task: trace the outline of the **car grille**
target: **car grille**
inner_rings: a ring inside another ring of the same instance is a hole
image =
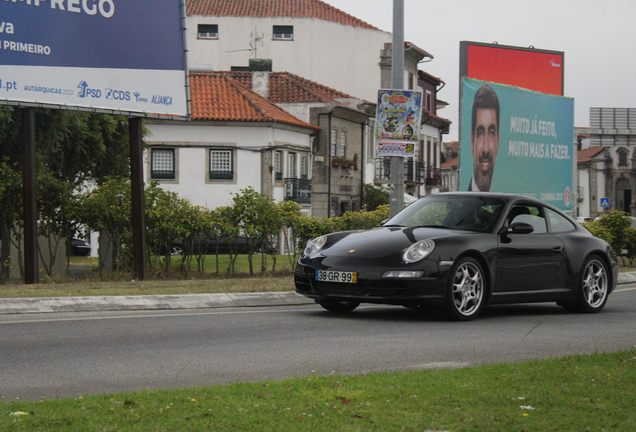
[[[391,297],[398,297],[404,295],[407,291],[408,287],[406,282],[404,281],[393,280],[389,282],[383,280],[381,281],[373,281],[368,284],[366,292],[366,296]]]
[[[345,283],[323,282],[313,281],[314,286],[316,290],[322,292],[330,294],[345,294],[352,295],[361,294],[364,289],[364,283],[360,281],[355,284]]]
[[[294,277],[295,279],[295,285],[297,290],[303,292],[307,292],[307,293],[311,292],[311,288],[310,279],[303,277],[299,277],[295,275]]]

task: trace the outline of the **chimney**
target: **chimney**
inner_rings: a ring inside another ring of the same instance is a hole
[[[272,70],[272,59],[253,59],[249,58],[249,65],[248,69],[252,72],[252,90],[265,99],[269,99],[269,74]]]
[[[269,99],[269,71],[252,71],[252,90],[259,95],[265,99]]]

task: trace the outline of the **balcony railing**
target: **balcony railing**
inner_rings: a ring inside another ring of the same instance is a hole
[[[441,185],[441,170],[438,168],[429,167],[427,170],[426,174],[426,185],[429,186],[437,186]]]
[[[405,182],[408,182],[424,184],[426,181],[426,168],[424,163],[418,162],[412,159],[406,159],[404,162],[404,178]],[[390,170],[390,158],[375,158],[375,175],[376,179],[387,180],[387,181],[391,179]],[[439,169],[437,173],[439,178]]]
[[[284,178],[285,186],[285,200],[293,201],[302,204],[311,204],[311,199],[312,181],[306,179],[288,178]]]

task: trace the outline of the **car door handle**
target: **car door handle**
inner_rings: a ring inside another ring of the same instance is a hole
[[[563,247],[561,246],[555,246],[557,247],[553,247],[552,250],[555,253],[561,253],[563,251]]]

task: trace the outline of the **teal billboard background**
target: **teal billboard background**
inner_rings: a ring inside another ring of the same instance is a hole
[[[573,159],[576,155],[573,148],[574,118],[574,99],[545,94],[515,87],[486,82],[467,78],[462,78],[462,94],[460,170],[460,190],[464,191],[471,190],[474,168],[471,142],[472,108],[476,93],[484,85],[490,85],[495,92],[499,101],[500,110],[499,133],[499,146],[495,156],[491,191],[497,192],[515,193],[536,198],[553,205],[562,210],[572,210]]]

